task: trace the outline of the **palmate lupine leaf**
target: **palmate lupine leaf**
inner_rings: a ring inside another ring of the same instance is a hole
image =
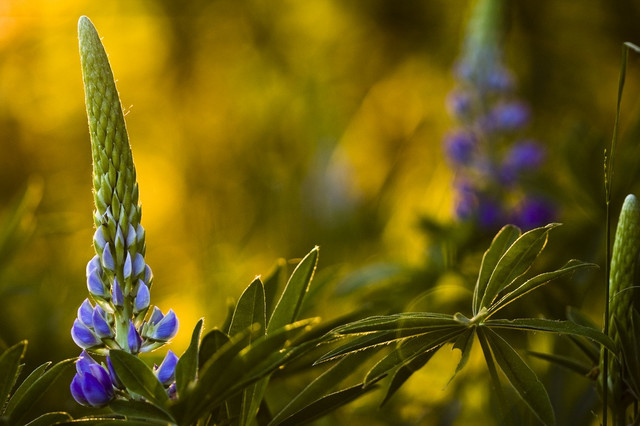
[[[218,350],[222,348],[230,341],[230,337],[225,333],[218,329],[213,329],[203,337],[200,343],[200,349],[198,353],[198,370],[202,375],[202,370],[205,364],[215,355]]]
[[[265,295],[266,315],[267,319],[271,317],[275,308],[276,298],[279,290],[286,285],[287,271],[287,264],[285,258],[281,258],[277,260],[273,270],[265,277],[263,282]]]
[[[109,408],[118,414],[123,415],[130,419],[153,420],[163,421],[166,424],[171,423],[175,423],[175,419],[165,410],[149,402],[137,400],[123,400],[119,399],[113,401],[109,404]]]
[[[493,303],[498,294],[526,272],[545,247],[548,238],[548,234],[551,229],[558,226],[558,224],[550,224],[546,226],[533,229],[520,236],[504,253],[498,262],[489,279],[483,293],[479,293],[478,297],[481,297],[480,308],[489,308]]]
[[[50,412],[52,413],[47,413],[40,416],[25,425],[26,426],[48,426],[56,424],[61,424],[67,421],[72,421],[72,416],[65,412]]]
[[[482,299],[485,293],[488,282],[498,263],[507,250],[521,235],[520,229],[512,225],[505,225],[494,238],[488,250],[484,253],[473,295],[472,307],[473,315],[475,315],[480,311]]]

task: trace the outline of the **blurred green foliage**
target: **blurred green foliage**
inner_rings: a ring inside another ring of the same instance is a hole
[[[84,267],[92,255],[91,161],[75,30],[79,15],[88,15],[101,30],[126,111],[132,148],[138,171],[148,248],[147,259],[155,273],[154,299],[163,310],[173,307],[183,326],[172,348],[179,354],[188,344],[191,329],[202,315],[206,325],[221,324],[227,312],[227,297],[237,297],[257,272],[266,274],[277,257],[294,258],[319,243],[323,253],[315,285],[322,294],[308,309],[328,319],[361,307],[363,301],[397,300],[388,307],[431,309],[437,304],[455,304],[466,297],[487,241],[469,247],[439,246],[437,234],[420,232],[421,215],[446,226],[451,222],[450,172],[442,158],[441,139],[451,123],[443,105],[454,81],[450,70],[457,56],[470,2],[372,0],[368,2],[321,0],[270,2],[263,0],[118,1],[104,2],[7,0],[0,7],[0,221],[10,235],[0,242],[0,344],[7,347],[23,339],[30,340],[26,361],[29,367],[78,355],[68,332],[85,292]],[[565,223],[547,251],[598,263],[603,260],[602,152],[613,126],[621,41],[640,41],[640,6],[634,1],[585,0],[575,3],[545,1],[508,3],[505,59],[518,76],[521,96],[530,102],[536,118],[530,133],[548,144],[547,184],[563,202],[560,221]],[[442,392],[456,363],[439,353],[431,360],[432,372],[420,372],[384,410],[375,412],[376,396],[360,399],[332,419],[346,425],[359,419],[370,424],[449,424],[447,418],[477,419],[485,405],[479,392],[486,385],[481,358],[472,355],[462,381],[478,382],[458,392],[455,381]],[[630,57],[627,92],[624,97],[614,210],[628,192],[638,192],[640,119],[638,58]],[[602,277],[597,272],[530,297],[545,311],[561,318],[565,303],[580,307],[599,323],[601,317]],[[380,286],[366,286],[354,295],[333,286],[357,267],[379,262],[390,278]],[[47,402],[57,409],[78,410],[64,391]],[[560,398],[595,399],[584,387],[570,385]],[[284,386],[273,398],[277,406],[297,391]],[[551,369],[551,400],[564,375]],[[435,262],[442,266],[437,276],[422,267]],[[537,335],[537,344],[548,348],[552,343]],[[407,294],[420,298],[407,306]],[[546,306],[550,293],[557,304]]]

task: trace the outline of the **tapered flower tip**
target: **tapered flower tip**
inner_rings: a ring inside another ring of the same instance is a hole
[[[78,310],[78,318],[84,325],[91,326],[92,324],[92,320],[93,308],[89,300],[90,299],[85,299],[81,305]]]
[[[112,338],[114,335],[114,333],[110,326],[105,317],[105,313],[100,306],[96,306],[93,311],[92,318],[93,328],[98,337],[103,338]]]
[[[103,226],[98,226],[94,234],[93,241],[94,241],[94,245],[96,249],[102,251],[104,248],[107,242],[105,238],[104,233]]]
[[[145,263],[144,258],[141,253],[136,253],[135,260],[134,258],[133,265],[133,275],[134,277],[138,277],[145,269]]]
[[[131,320],[127,337],[127,345],[128,343],[130,353],[135,354],[139,353],[142,342],[142,339],[136,328]]]
[[[136,233],[134,228],[132,224],[129,224],[129,225],[126,238],[126,245],[127,249],[128,249],[135,244],[136,240]]]
[[[111,249],[112,251],[110,244],[106,242],[102,257],[102,263],[104,268],[112,272],[116,271],[115,270],[115,264],[113,255]]]
[[[134,304],[134,314],[140,312],[148,308],[150,303],[150,294],[149,289],[145,283],[141,280],[138,280],[138,288]]]
[[[76,374],[73,379],[70,386],[70,391],[75,401],[84,406],[88,406],[90,405],[86,399],[83,392],[82,387],[82,376]]]
[[[123,388],[123,386],[120,381],[113,367],[111,360],[109,356],[107,356],[106,359],[107,368],[113,382],[114,386],[121,389]]]
[[[84,349],[89,349],[102,344],[101,343],[100,339],[95,335],[93,331],[77,319],[76,319],[73,324],[71,332],[72,338],[76,344],[80,347]]]
[[[177,333],[179,327],[179,323],[177,318],[175,314],[171,308],[157,325],[156,329],[151,337],[156,340],[168,340],[174,337]]]
[[[98,269],[93,269],[87,278],[87,288],[91,294],[97,297],[104,298],[106,294],[104,285],[100,277]]]
[[[164,317],[164,316],[161,311],[157,306],[154,306],[152,314],[149,319],[149,324],[154,325],[155,325],[161,321]]]
[[[131,256],[129,252],[127,252],[126,255],[123,267],[123,275],[125,279],[127,279],[131,277],[132,271],[132,263]]]
[[[90,366],[96,362],[84,349],[78,358],[76,362],[76,370],[78,374],[82,374],[90,372]]]
[[[147,264],[145,267],[145,275],[144,280],[146,284],[150,287],[152,285],[153,279],[153,274],[151,269]]]
[[[100,259],[98,255],[95,255],[88,263],[86,269],[86,274],[87,278],[94,270],[100,271],[101,270]]]
[[[168,386],[174,381],[175,377],[175,370],[177,363],[179,359],[171,350],[169,350],[160,366],[159,366],[155,372],[158,379],[163,385]]]
[[[112,294],[113,302],[114,306],[118,307],[122,307],[124,302],[124,298],[122,290],[116,277],[114,280],[112,290]]]

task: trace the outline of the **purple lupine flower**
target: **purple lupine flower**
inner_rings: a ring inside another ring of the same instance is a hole
[[[106,318],[106,314],[104,310],[98,305],[94,308],[92,316],[93,328],[97,336],[102,339],[106,338],[110,338],[114,337],[114,332]]]
[[[515,224],[524,229],[530,229],[544,225],[553,221],[556,214],[556,209],[552,203],[542,198],[530,197],[526,197],[518,207],[518,217],[514,220]]]
[[[142,343],[142,338],[139,333],[134,324],[133,321],[130,321],[129,326],[127,338],[127,342],[129,351],[133,354],[137,354],[140,350]]]
[[[76,364],[76,374],[73,379],[70,386],[71,393],[74,399],[79,403],[86,406],[101,407],[106,405],[113,399],[114,395],[113,383],[109,374],[103,366],[96,363],[84,350]]]
[[[137,277],[143,273],[145,269],[146,265],[144,259],[144,257],[139,253],[137,253],[133,262],[133,277]]]
[[[535,174],[545,159],[545,150],[540,144],[532,140],[523,140],[520,133],[531,120],[531,111],[528,105],[515,97],[515,78],[502,62],[501,35],[495,23],[498,17],[487,15],[491,13],[501,13],[502,7],[487,7],[486,0],[478,0],[472,12],[462,54],[454,68],[457,84],[448,99],[449,109],[458,122],[455,130],[444,138],[444,151],[455,173],[457,182],[465,182],[465,186],[456,185],[455,216],[460,220],[476,223],[479,228],[493,228],[508,221],[529,225],[545,218],[553,222],[553,207],[549,199],[544,204],[527,201],[527,190],[523,186],[523,178],[535,179]]]
[[[88,326],[84,324],[78,319],[76,319],[72,327],[71,332],[72,338],[76,344],[81,348],[86,349],[90,349],[97,346],[101,346],[102,342],[94,332]]]
[[[92,295],[100,298],[104,298],[107,294],[104,284],[100,276],[100,272],[97,268],[92,270],[87,277],[87,287],[89,291]]]
[[[103,267],[107,270],[112,271],[110,272],[115,272],[115,264],[113,255],[111,251],[111,247],[109,243],[107,241],[104,248],[102,257]]]
[[[112,287],[112,300],[114,307],[122,307],[124,303],[124,296],[122,292],[122,290],[117,279],[117,278],[114,277],[114,279]]]
[[[179,323],[174,311],[171,308],[164,317],[158,322],[154,333],[150,337],[156,340],[162,340],[166,341],[171,339],[177,334]]]
[[[157,367],[154,371],[158,379],[163,385],[168,386],[175,380],[175,370],[177,363],[179,359],[170,349],[166,355],[159,367]]]
[[[466,165],[470,163],[473,157],[474,151],[477,145],[476,138],[472,132],[461,130],[450,133],[445,139],[445,149],[447,156],[453,164],[462,165]]]
[[[93,312],[93,308],[89,300],[90,299],[86,299],[81,305],[78,310],[77,317],[84,325],[88,326],[92,326],[93,322],[92,318]]]
[[[131,256],[129,252],[127,252],[126,255],[123,267],[123,275],[125,279],[125,280],[131,277],[132,271],[132,263]]]
[[[138,288],[134,302],[134,313],[136,314],[148,308],[150,303],[150,294],[149,289],[145,283],[141,280],[138,280]]]
[[[119,389],[123,389],[124,387],[121,382],[113,367],[111,360],[109,356],[107,356],[106,359],[107,369],[112,380],[114,387],[118,388]]]

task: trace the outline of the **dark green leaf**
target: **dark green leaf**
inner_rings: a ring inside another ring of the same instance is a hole
[[[494,238],[488,250],[484,253],[477,281],[474,289],[473,298],[473,314],[476,315],[479,311],[481,307],[480,305],[486,290],[487,285],[494,270],[500,259],[511,245],[520,237],[521,233],[520,229],[512,225],[505,225]]]
[[[452,328],[407,339],[398,344],[396,348],[378,362],[374,366],[366,375],[364,381],[365,387],[383,377],[391,370],[400,366],[408,364],[414,359],[424,353],[438,348],[447,342],[455,338],[466,330],[463,326],[452,327]]]
[[[314,380],[304,389],[291,399],[289,403],[279,412],[272,419],[271,424],[276,425],[282,420],[290,416],[316,401],[328,393],[331,389],[336,387],[338,384],[361,366],[364,358],[360,353],[347,356],[336,363],[324,372]]]
[[[639,332],[638,327],[640,324],[640,315],[636,309],[632,308],[629,331],[628,333],[620,333],[619,336],[623,362],[626,369],[630,387],[634,390],[635,394],[638,395],[640,391],[640,343],[638,340]],[[621,330],[622,328],[618,326],[616,319],[615,318],[617,330]]]
[[[264,280],[265,303],[266,309],[266,317],[271,318],[276,302],[276,297],[280,288],[283,288],[286,282],[287,265],[285,259],[281,258],[277,260],[277,262],[273,269]]]
[[[34,382],[40,378],[51,364],[51,362],[46,362],[35,369],[20,385],[15,391],[5,409],[5,413],[8,414],[12,411],[16,403],[21,400],[24,395]]]
[[[403,330],[414,330],[418,333],[459,325],[461,324],[451,315],[432,313],[421,313],[405,313],[382,316],[375,316],[353,322],[336,328],[332,331],[337,334],[358,334],[394,330],[398,331]]]
[[[307,406],[279,423],[270,422],[270,426],[281,425],[285,426],[301,425],[309,423],[317,419],[358,398],[376,388],[375,386],[364,388],[359,384],[331,394],[324,397]]]
[[[518,394],[536,416],[546,425],[555,425],[555,417],[549,397],[545,388],[531,368],[527,365],[512,347],[500,336],[489,329],[485,329],[485,335],[493,353],[496,362]]]
[[[140,395],[155,404],[161,407],[165,407],[169,402],[169,398],[163,386],[159,381],[151,369],[140,359],[136,356],[120,350],[110,350],[110,357],[113,367],[119,379],[126,389],[133,393]]]
[[[198,367],[200,371],[208,360],[209,361],[214,354],[228,342],[229,342],[230,338],[227,334],[218,329],[213,329],[204,336],[201,342],[198,358]]]
[[[66,422],[58,423],[58,425],[65,425],[102,426],[109,426],[114,423],[118,423],[118,426],[167,426],[170,424],[165,421],[137,419],[125,419],[105,416],[97,417],[92,416]]]
[[[556,354],[551,354],[543,353],[532,351],[527,351],[528,354],[532,356],[555,364],[563,367],[567,369],[575,372],[585,377],[587,377],[592,371],[592,367],[588,365],[581,363],[573,358]]]
[[[267,332],[270,333],[291,323],[296,320],[303,302],[304,297],[307,291],[314,274],[317,263],[319,248],[315,247],[296,267],[289,280],[280,298],[268,323]]]
[[[616,347],[613,341],[607,336],[598,330],[588,327],[581,326],[572,322],[537,318],[523,318],[510,320],[502,319],[493,319],[487,320],[484,324],[489,327],[494,328],[505,328],[529,331],[538,331],[558,333],[584,337],[594,341],[608,348],[614,352]]]
[[[34,406],[46,392],[50,389],[54,382],[64,374],[68,368],[72,366],[76,360],[76,357],[58,362],[54,365],[30,385],[24,392],[21,390],[20,394],[16,393],[11,399],[6,411],[12,423],[19,424],[24,418],[24,416],[30,413]]]
[[[62,412],[52,412],[41,415],[37,418],[26,424],[26,426],[48,426],[61,423],[62,422],[69,421],[73,419],[68,413]]]
[[[109,408],[118,414],[131,418],[149,419],[175,423],[175,419],[166,411],[158,406],[144,401],[115,399],[109,404]]]
[[[479,305],[480,309],[483,307],[489,308],[502,289],[506,287],[523,274],[530,268],[533,262],[540,254],[547,242],[549,231],[559,224],[550,224],[543,227],[534,229],[525,233],[514,242],[501,257],[490,277]]]
[[[534,276],[523,283],[513,290],[507,293],[501,298],[490,306],[488,310],[489,314],[486,316],[488,317],[525,294],[555,279],[572,273],[580,269],[588,267],[598,267],[595,264],[585,263],[578,260],[572,259],[559,269],[554,271],[544,273]]]
[[[259,278],[256,278],[245,290],[241,296],[236,306],[231,322],[228,334],[232,336],[240,332],[245,330],[254,324],[259,324],[264,335],[266,321],[265,314],[265,295],[263,285]],[[250,343],[255,334],[247,334],[248,341],[246,343]]]
[[[468,328],[458,337],[453,346],[453,348],[461,350],[461,358],[450,380],[450,381],[463,369],[467,362],[469,358],[473,344],[475,333],[473,328]]]
[[[200,348],[200,339],[203,323],[203,319],[200,319],[196,325],[193,332],[191,341],[189,346],[180,358],[175,369],[176,387],[178,395],[182,395],[185,391],[189,383],[196,380],[198,368],[198,356]]]
[[[359,336],[345,344],[336,348],[324,355],[313,364],[317,364],[331,360],[352,353],[385,345],[403,338],[395,331],[386,331],[382,332],[372,333]]]
[[[11,392],[16,382],[20,368],[20,363],[26,351],[27,341],[22,341],[3,352],[0,356],[0,414],[4,413],[4,405]]]

